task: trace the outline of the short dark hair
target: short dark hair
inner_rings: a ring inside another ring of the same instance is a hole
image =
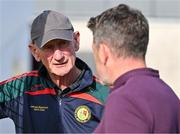
[[[105,42],[110,45],[109,47],[115,55],[116,54],[119,58],[119,56],[128,57],[132,57],[141,58],[145,59],[145,56],[149,39],[149,27],[147,19],[144,16],[140,11],[133,9],[128,6],[124,4],[121,4],[117,6],[109,9],[105,11],[99,15],[95,17],[90,18],[90,19],[87,26],[93,33],[93,43],[97,45],[100,43]]]

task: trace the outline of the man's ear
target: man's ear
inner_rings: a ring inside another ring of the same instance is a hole
[[[99,45],[99,52],[98,50],[99,58],[102,64],[106,66],[108,63],[110,54],[110,50],[108,46],[106,45],[108,44],[102,43]]]
[[[80,34],[77,30],[76,33],[75,31],[73,35],[74,39],[75,51],[78,51],[79,50],[80,40]]]
[[[29,47],[28,45],[30,52],[31,50],[31,53],[37,62],[40,62],[40,58],[37,46],[34,44],[29,44]]]

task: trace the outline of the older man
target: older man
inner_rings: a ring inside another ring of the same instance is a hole
[[[94,131],[101,118],[105,100],[108,94],[108,88],[97,82],[95,77],[93,77],[91,69],[83,61],[76,57],[76,53],[79,49],[79,44],[80,36],[79,32],[75,32],[71,23],[67,17],[57,12],[47,10],[36,17],[32,24],[31,35],[32,42],[29,46],[31,53],[37,61],[42,63],[40,69],[17,76],[0,83],[0,118],[10,117],[14,121],[17,133],[89,133]]]

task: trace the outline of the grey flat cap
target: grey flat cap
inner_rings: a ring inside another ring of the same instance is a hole
[[[55,11],[47,10],[45,11],[35,18],[32,24],[31,31],[31,40],[35,42],[38,47],[42,47],[49,41],[55,39],[61,39],[71,41],[73,40],[73,33],[74,29],[69,19],[65,16]]]

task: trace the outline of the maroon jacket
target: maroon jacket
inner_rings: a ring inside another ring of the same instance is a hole
[[[138,69],[128,72],[121,76],[115,81],[114,86],[110,95],[108,98],[103,119],[97,128],[95,133],[110,133],[114,132],[119,133],[123,132],[134,133],[132,132],[141,133],[180,133],[180,101],[178,98],[169,86],[159,78],[159,74],[158,71],[148,68],[141,68],[143,69]]]

